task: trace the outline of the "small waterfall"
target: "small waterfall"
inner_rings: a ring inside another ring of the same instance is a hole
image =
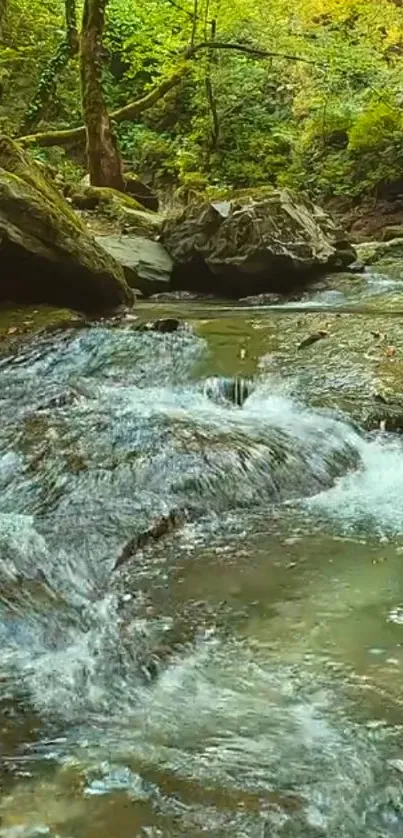
[[[253,390],[253,381],[237,376],[233,378],[219,377],[213,377],[206,380],[204,384],[203,391],[206,396],[217,404],[229,403],[235,406],[242,407]]]
[[[167,335],[98,328],[35,341],[20,357],[2,360],[0,367],[2,410],[0,477],[3,498],[0,519],[0,629],[6,670],[19,669],[35,697],[35,703],[64,708],[64,712],[82,712],[86,699],[95,708],[111,701],[111,672],[115,697],[127,682],[137,687],[153,668],[153,650],[164,644],[167,626],[144,618],[140,596],[123,609],[111,583],[113,569],[127,542],[142,544],[141,532],[153,532],[151,521],[174,514],[177,509],[189,510],[189,519],[215,519],[234,510],[253,509],[314,494],[332,486],[337,477],[360,465],[359,437],[348,425],[292,402],[269,380],[259,382],[240,377],[215,377],[195,382],[191,373],[206,345],[188,331]],[[78,393],[78,398],[59,398],[64,391]]]

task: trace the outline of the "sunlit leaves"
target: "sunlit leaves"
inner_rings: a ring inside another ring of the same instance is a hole
[[[140,96],[184,62],[184,53],[194,35],[198,42],[214,37],[222,42],[232,41],[306,59],[306,64],[282,58],[259,60],[228,52],[200,52],[192,62],[184,83],[145,115],[142,123],[119,126],[123,152],[136,168],[184,183],[243,185],[268,182],[304,184],[314,191],[332,194],[370,189],[383,172],[397,170],[403,145],[400,111],[403,107],[403,8],[390,0],[198,0],[196,27],[193,20],[194,0],[109,0],[105,36],[105,89],[109,106],[115,108]],[[54,52],[64,29],[63,0],[9,0],[8,29],[0,58],[5,89],[0,112],[4,124],[18,126],[21,113],[26,110],[42,70]],[[49,117],[58,126],[79,119],[79,92],[77,75],[73,64],[63,77]],[[211,82],[219,124],[219,141],[212,142],[211,104],[206,95],[206,75]]]

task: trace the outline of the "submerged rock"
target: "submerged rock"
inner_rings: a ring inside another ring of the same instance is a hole
[[[234,296],[276,291],[283,292],[302,284],[312,275],[327,271],[342,269],[356,260],[355,251],[327,214],[303,196],[296,197],[287,190],[271,190],[254,197],[253,193],[234,198],[191,206],[178,215],[167,219],[163,225],[161,239],[175,261],[174,280],[176,287],[200,288]]]
[[[39,405],[37,409],[40,412],[70,406],[78,402],[81,396],[81,392],[73,387],[71,387],[58,393]]]
[[[298,346],[298,350],[304,349],[323,339],[329,335],[329,331],[322,329],[317,332],[310,335],[305,338],[300,342]]]
[[[145,547],[151,542],[158,540],[184,525],[187,520],[187,512],[183,509],[173,509],[169,514],[160,516],[153,521],[147,529],[139,533],[124,546],[115,563],[114,570],[126,563],[137,551]]]
[[[136,328],[137,331],[148,332],[173,333],[186,326],[183,321],[176,318],[162,318],[155,321],[138,324]]]
[[[85,325],[86,321],[84,316],[72,310],[43,305],[35,306],[19,306],[6,304],[0,306],[0,340],[2,351],[8,351],[18,343],[25,337],[36,333],[51,332],[69,328],[79,328]]]
[[[143,295],[147,297],[156,292],[169,290],[173,266],[173,261],[161,243],[138,236],[119,236],[109,235],[96,237],[97,242],[122,266],[126,279],[130,287],[138,289]]]
[[[84,311],[98,311],[133,302],[133,296],[125,281],[122,269],[114,259],[102,249],[84,227],[65,201],[46,179],[41,170],[14,142],[3,136],[0,140],[0,299],[21,302],[43,302],[65,306]]]
[[[268,319],[262,320],[258,335],[259,342],[253,350],[259,356],[258,372],[274,372],[301,384],[304,401],[314,407],[343,413],[368,430],[403,431],[403,329],[401,319],[384,310],[368,309],[364,312],[294,311],[276,313],[275,329]],[[315,346],[312,338],[325,337]]]

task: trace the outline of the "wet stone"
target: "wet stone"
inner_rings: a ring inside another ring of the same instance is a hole
[[[176,318],[162,318],[154,321],[140,324],[136,327],[136,330],[142,332],[148,332],[171,333],[175,332],[186,327],[186,324],[182,321]]]

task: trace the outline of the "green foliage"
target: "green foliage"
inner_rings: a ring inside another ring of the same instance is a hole
[[[158,187],[175,186],[185,194],[224,187],[235,188],[276,184],[307,189],[315,196],[355,196],[376,191],[381,184],[400,178],[403,162],[402,86],[403,74],[403,7],[391,0],[260,0],[199,0],[199,16],[194,34],[196,43],[212,36],[211,19],[216,20],[216,40],[236,42],[302,58],[301,63],[281,58],[260,60],[229,51],[202,51],[194,59],[183,83],[143,115],[142,121],[119,124],[116,128],[124,160],[131,169],[151,175]],[[183,63],[183,51],[190,45],[193,29],[193,0],[109,0],[105,44],[104,87],[109,108],[114,109],[144,95]],[[1,69],[0,127],[17,134],[46,70],[64,37],[64,0],[12,0],[0,55]],[[71,61],[62,75],[43,126],[65,127],[81,122],[77,66]],[[69,156],[51,151],[42,155],[67,173]],[[216,119],[213,120],[211,89]],[[207,96],[206,78],[211,88]]]
[[[157,181],[177,177],[179,169],[175,148],[175,141],[167,134],[159,133],[146,126],[139,124],[124,123],[124,126],[116,126],[123,157],[131,170],[152,173]]]
[[[372,149],[382,149],[400,140],[403,134],[403,116],[395,104],[381,100],[372,102],[357,117],[349,132],[349,149],[353,152],[360,152]]]
[[[36,146],[31,146],[30,153],[34,159],[48,167],[50,171],[59,176],[61,182],[74,183],[79,183],[84,177],[86,173],[84,167],[75,161],[67,154],[65,149],[56,147],[48,148],[43,148]]]

